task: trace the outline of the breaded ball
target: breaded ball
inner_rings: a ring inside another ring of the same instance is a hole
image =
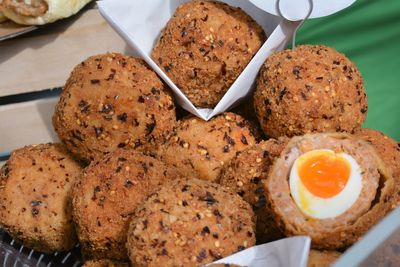
[[[340,252],[334,251],[322,251],[311,249],[309,254],[307,267],[328,267],[332,264],[342,255]]]
[[[270,169],[268,178],[264,183],[264,188],[267,199],[267,208],[280,228],[286,236],[303,235],[311,236],[312,241],[312,247],[318,249],[335,250],[345,248],[357,241],[372,227],[392,209],[395,192],[395,180],[372,146],[362,139],[350,134],[340,133],[316,133],[292,138],[281,154],[274,162]],[[310,177],[322,185],[319,192],[329,190],[335,182],[335,177],[330,178],[328,186],[325,177],[332,171],[321,165],[328,164],[339,176],[341,171],[332,158],[314,157],[300,158],[309,152],[317,152],[321,150],[327,150],[334,151],[336,160],[343,154],[355,162],[344,161],[345,164],[349,164],[349,173],[344,185],[336,194],[323,198],[322,205],[320,198],[307,187],[299,173],[299,164],[310,166],[317,172],[319,176],[312,172],[309,167],[304,167],[302,174]],[[322,210],[327,215],[323,218],[313,215]],[[295,201],[295,191],[301,196],[301,203]],[[300,177],[302,183],[292,183],[294,177]],[[344,197],[338,196],[346,190],[350,192]],[[352,183],[351,178],[354,182],[357,178],[358,183]],[[337,212],[342,206],[346,208]],[[333,202],[335,198],[341,201]]]
[[[73,184],[80,177],[82,168],[70,155],[65,147],[60,144],[42,144],[28,146],[14,151],[7,162],[2,168],[0,174],[0,225],[7,230],[12,237],[22,242],[24,246],[40,252],[49,253],[68,250],[74,247],[77,240],[72,219],[71,192]]]
[[[397,186],[397,198],[395,199],[397,207],[400,203],[400,144],[396,141],[388,136],[379,131],[372,129],[363,128],[356,132],[356,134],[364,139],[374,146],[378,154],[384,162],[389,169],[391,169],[394,178],[395,178]]]
[[[76,185],[73,191],[73,213],[79,239],[82,248],[82,252],[86,258],[100,259],[104,258],[120,260],[127,260],[127,254],[125,246],[127,229],[131,215],[135,209],[160,184],[176,177],[176,172],[161,162],[153,158],[134,151],[120,149],[111,153],[100,161],[92,162],[85,170],[83,176]]]
[[[223,165],[236,155],[236,153],[250,146],[255,144],[255,138],[251,133],[248,123],[241,117],[233,113],[225,113],[206,122],[196,117],[189,117],[179,122],[174,136],[171,137],[167,143],[161,146],[158,152],[159,157],[165,162],[178,168],[183,177],[195,177],[206,180],[214,181],[218,176]]]
[[[252,206],[257,218],[256,231],[257,243],[261,244],[279,239],[283,237],[282,233],[276,225],[271,215],[266,209],[266,198],[263,186],[263,181],[267,179],[269,169],[275,158],[279,156],[288,142],[289,138],[280,138],[279,140],[271,139],[267,141],[263,141],[245,150],[240,152],[230,161],[226,164],[222,170],[218,180],[220,184],[233,190]]]
[[[359,128],[365,119],[367,110],[367,98],[360,72],[352,62],[342,54],[331,48],[319,45],[301,45],[296,47],[295,51],[287,50],[273,54],[267,60],[261,70],[257,82],[257,86],[254,98],[256,112],[261,125],[266,135],[276,138],[280,136],[293,136],[313,132],[345,131],[350,133]]]
[[[230,87],[262,45],[265,39],[265,35],[262,28],[249,16],[242,10],[217,1],[201,1],[195,0],[180,5],[162,32],[160,37],[152,52],[152,58],[165,72],[168,77],[176,84],[195,106],[202,107],[214,107]]]
[[[127,267],[130,265],[127,263],[106,259],[102,259],[100,260],[93,260],[85,261],[84,265],[81,267]]]
[[[145,64],[143,60],[115,53],[109,53],[90,57],[75,67],[65,85],[53,117],[53,125],[61,140],[65,143],[69,150],[82,159],[89,161],[102,156],[118,148],[129,147],[145,151],[150,150],[170,134],[176,121],[174,104],[163,83],[149,67]]]
[[[364,139],[374,146],[379,155],[388,167],[392,169],[393,176],[400,178],[400,143],[399,143],[393,139],[379,131],[373,129],[363,128],[356,132],[356,134]]]
[[[246,120],[248,121],[251,127],[252,132],[258,142],[259,142],[265,139],[269,139],[265,135],[259,123],[254,107],[253,95],[251,94],[243,100],[244,101],[230,111],[241,116]]]
[[[209,181],[194,179],[177,179],[164,184],[137,209],[132,219],[128,234],[127,247],[132,266],[200,266],[224,257],[251,246],[255,244],[253,213],[250,205],[229,189]]]

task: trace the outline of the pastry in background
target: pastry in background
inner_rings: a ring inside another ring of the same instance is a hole
[[[250,247],[255,244],[253,213],[250,205],[229,189],[209,181],[194,179],[178,179],[165,183],[138,208],[132,218],[128,234],[127,247],[132,266],[201,266]]]
[[[0,23],[6,21],[7,20],[7,16],[6,18],[5,16],[1,10],[2,10],[2,1],[4,0],[0,0]]]
[[[70,155],[65,147],[60,144],[41,144],[28,146],[14,151],[0,172],[0,224],[15,239],[21,241],[24,246],[40,252],[50,253],[72,249],[77,241],[72,217],[71,192],[74,182],[80,177],[82,168]]]
[[[65,85],[53,116],[53,125],[59,137],[73,154],[87,161],[102,157],[106,154],[120,148],[126,147],[148,152],[153,150],[170,135],[176,122],[175,105],[172,98],[163,83],[151,69],[145,64],[143,60],[115,53],[109,53],[90,57],[75,67]]]
[[[312,132],[346,131],[353,132],[361,126],[365,119],[367,111],[367,98],[361,75],[355,65],[346,57],[332,48],[319,45],[301,45],[296,47],[296,51],[288,50],[275,53],[268,58],[261,70],[257,82],[257,86],[254,98],[256,112],[261,125],[266,135],[272,137],[301,135]]]
[[[163,163],[151,157],[143,155],[139,152],[119,149],[108,155],[100,161],[91,163],[84,171],[82,178],[77,182],[73,192],[73,215],[82,252],[85,258],[94,259],[101,259],[105,258],[119,260],[128,260],[125,246],[127,229],[133,212],[158,186],[166,181],[177,177],[176,171]]]
[[[28,1],[20,0],[2,0],[1,6],[1,10],[6,17],[19,24],[28,25],[40,25],[50,23],[70,16],[76,13],[92,0],[32,0]]]
[[[327,251],[329,250],[322,251],[311,249],[309,254],[307,267],[328,267],[332,265],[342,254],[340,252],[336,251]]]
[[[152,52],[152,58],[195,106],[213,108],[223,96],[259,49],[266,39],[263,29],[248,15],[242,10],[217,1],[203,1],[195,0],[183,4],[178,7],[162,32],[160,37]]]
[[[263,182],[267,179],[268,175],[269,169],[276,157],[278,157],[288,143],[289,138],[281,138],[277,140],[271,138],[267,141],[263,141],[243,151],[238,152],[237,155],[224,166],[217,181],[224,186],[232,189],[251,205],[257,217],[256,232],[257,243],[261,244],[283,238],[284,236],[273,220],[272,215],[268,214],[265,192],[263,186]]]
[[[1,11],[1,0],[0,3],[0,23],[1,23],[7,20],[7,16],[6,18],[3,13]]]
[[[7,20],[7,19],[0,11],[0,23],[1,23]]]
[[[2,5],[3,1],[4,0],[0,0],[0,23],[7,20],[7,19],[6,15],[5,17],[2,11],[1,10]]]
[[[165,144],[161,145],[157,153],[161,160],[177,168],[183,177],[197,178],[212,181],[216,180],[223,166],[240,151],[255,144],[255,139],[251,132],[248,122],[238,115],[227,112],[213,118],[208,121],[192,116],[182,120],[178,124],[176,128],[175,133]]]
[[[271,167],[269,176],[264,185],[269,209],[278,225],[287,236],[300,235],[307,235],[312,238],[312,248],[333,250],[350,246],[365,234],[369,229],[389,212],[393,204],[395,189],[395,181],[373,147],[365,141],[354,136],[341,133],[311,134],[292,138],[280,156]]]
[[[391,169],[394,178],[396,182],[397,202],[396,206],[400,205],[400,144],[396,141],[388,136],[379,131],[373,129],[363,128],[356,132],[356,134],[367,141],[374,146],[378,154],[386,165],[387,168]]]

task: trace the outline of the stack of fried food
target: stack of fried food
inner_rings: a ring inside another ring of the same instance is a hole
[[[361,76],[355,65],[343,55],[329,47],[305,45],[273,54],[265,63],[260,72],[252,104],[245,103],[233,112],[226,112],[206,122],[180,111],[177,119],[173,97],[168,88],[141,59],[114,53],[92,56],[75,67],[65,85],[53,117],[53,126],[63,144],[32,145],[16,150],[0,171],[0,224],[15,238],[29,247],[45,253],[69,250],[79,241],[86,266],[201,266],[252,246],[289,236],[308,235],[313,239],[308,266],[327,266],[399,203],[400,149],[397,142],[375,130],[360,128],[367,114],[367,97]],[[257,50],[238,35],[236,39],[232,37],[232,29],[243,30],[252,37],[259,36],[260,28],[241,10],[211,1],[193,1],[179,7],[154,49],[155,60],[180,83],[183,90],[194,101],[205,106],[215,105]]]

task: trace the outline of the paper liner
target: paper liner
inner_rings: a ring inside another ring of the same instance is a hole
[[[146,0],[105,0],[97,2],[100,11],[103,16],[109,23],[125,40],[134,50],[136,54],[143,58],[148,64],[169,86],[172,90],[179,105],[191,113],[207,121],[214,116],[225,111],[242,99],[250,92],[253,84],[260,68],[270,54],[276,51],[284,49],[287,43],[290,39],[298,23],[279,19],[281,18],[266,13],[248,1],[232,0],[222,1],[234,6],[239,6],[262,26],[268,37],[266,41],[214,109],[196,108],[150,57],[151,52],[159,37],[161,31],[172,16],[177,6],[187,1],[177,0],[154,0],[150,1]]]
[[[310,248],[311,240],[309,237],[303,236],[294,237],[283,239],[265,244],[252,247],[227,257],[205,266],[209,266],[215,263],[234,264],[242,266],[255,267],[306,267]]]

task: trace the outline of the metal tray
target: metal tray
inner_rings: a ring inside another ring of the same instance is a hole
[[[4,230],[0,228],[0,267],[48,267],[52,266],[56,267],[60,266],[77,267],[81,266],[83,262],[78,245],[72,250],[68,252],[49,254],[45,254],[37,252],[31,249],[25,247],[17,242],[8,235]]]

